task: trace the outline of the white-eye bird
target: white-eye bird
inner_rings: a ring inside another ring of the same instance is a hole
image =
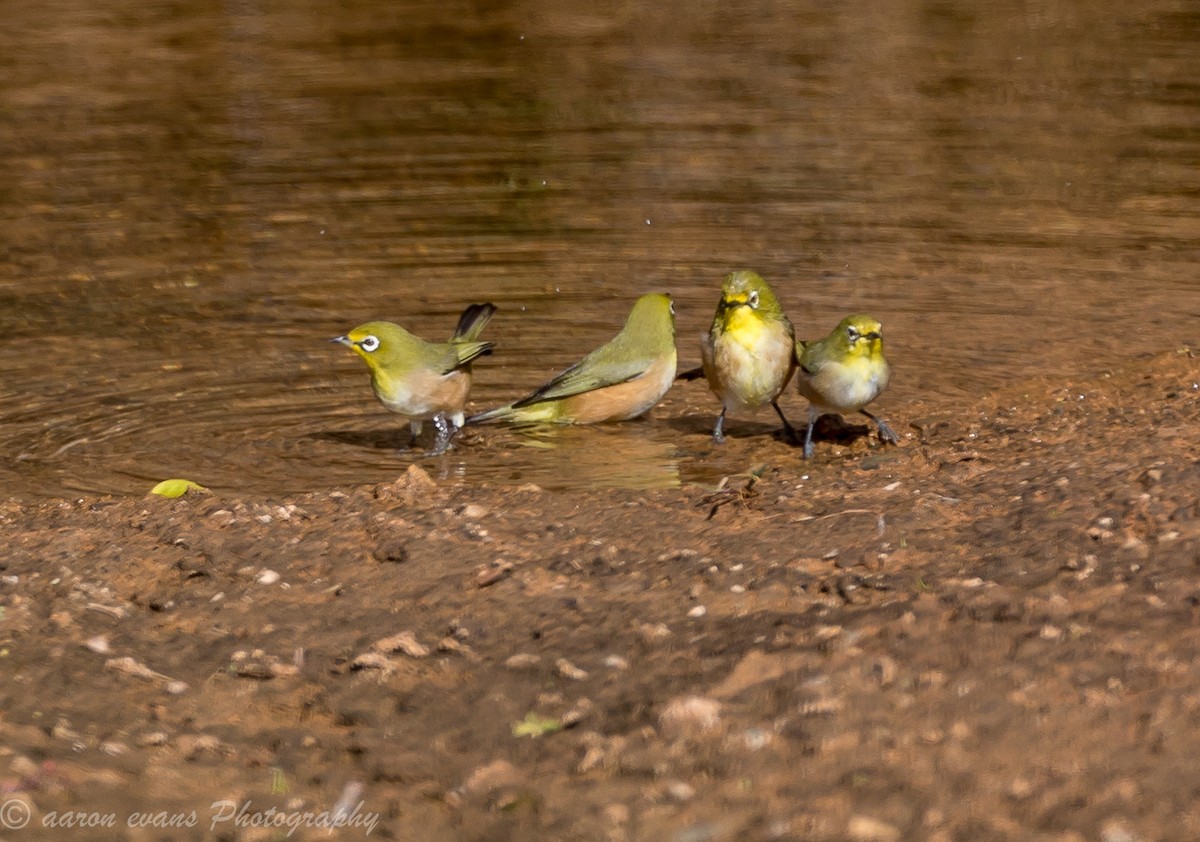
[[[365,323],[330,341],[345,345],[355,352],[368,366],[375,395],[386,408],[408,419],[413,442],[420,435],[425,420],[431,420],[438,431],[432,455],[444,453],[454,435],[464,424],[464,409],[472,378],[471,362],[480,356],[491,353],[493,346],[490,342],[479,341],[478,336],[497,310],[492,303],[471,304],[463,312],[450,341],[441,343],[427,342],[394,323],[379,321]]]
[[[804,458],[810,458],[813,452],[812,438],[815,422],[823,414],[842,414],[859,412],[875,423],[882,442],[897,444],[901,439],[885,421],[864,408],[873,401],[887,388],[890,378],[890,369],[883,352],[882,326],[876,319],[862,314],[845,317],[830,334],[820,340],[796,343],[795,350],[798,363],[796,381],[798,390],[809,402],[809,420],[804,442]]]

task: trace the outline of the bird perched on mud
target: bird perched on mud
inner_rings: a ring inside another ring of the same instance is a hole
[[[467,423],[497,420],[518,424],[563,423],[584,424],[632,419],[646,413],[661,400],[675,378],[676,360],[673,302],[668,294],[647,294],[637,300],[624,326],[617,336],[527,396],[510,404],[472,416]]]
[[[711,327],[701,338],[702,367],[682,374],[681,379],[696,379],[702,373],[722,405],[713,432],[713,438],[719,444],[725,440],[723,427],[727,411],[753,412],[770,403],[782,421],[784,431],[790,440],[796,441],[796,432],[778,405],[778,399],[786,387],[795,369],[795,333],[778,300],[765,280],[752,271],[740,270],[726,276]]]
[[[820,415],[859,412],[875,423],[881,441],[896,444],[901,440],[885,421],[864,408],[873,401],[886,389],[890,378],[890,369],[883,352],[882,326],[876,319],[863,315],[851,315],[843,319],[829,335],[817,341],[796,341],[795,349],[798,366],[796,378],[798,391],[810,402],[808,425],[804,442],[804,458],[810,458],[813,452],[812,438],[815,422]]]
[[[481,355],[492,353],[493,343],[478,340],[479,335],[497,310],[493,303],[471,304],[463,311],[451,339],[444,343],[426,342],[394,323],[379,321],[365,323],[330,341],[346,345],[362,358],[370,371],[373,389],[380,402],[390,410],[408,418],[413,442],[419,436],[425,420],[432,420],[438,432],[431,455],[445,453],[453,436],[464,423],[464,408],[472,377],[471,362]]]

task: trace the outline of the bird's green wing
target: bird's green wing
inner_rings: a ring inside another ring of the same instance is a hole
[[[653,356],[634,356],[626,358],[614,358],[610,353],[599,359],[595,351],[564,371],[529,395],[513,404],[514,409],[541,402],[567,398],[589,391],[630,381],[642,375],[653,363]]]
[[[493,343],[477,341],[466,341],[459,340],[448,343],[441,343],[437,344],[440,353],[438,367],[442,374],[448,374],[465,366],[479,356],[490,354],[494,347]]]

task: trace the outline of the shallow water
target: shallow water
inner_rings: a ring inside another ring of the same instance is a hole
[[[404,424],[375,404],[358,360],[325,340],[366,319],[391,318],[431,338],[448,333],[465,303],[492,299],[501,309],[487,333],[501,351],[478,364],[474,404],[483,407],[520,395],[615,333],[637,294],[663,289],[676,295],[681,365],[694,365],[721,277],[733,268],[754,267],[772,282],[801,335],[823,334],[847,311],[869,311],[884,322],[896,378],[880,406],[898,429],[915,398],[951,403],[1025,376],[1092,373],[1149,352],[1200,342],[1200,14],[1186,1],[1129,5],[903,2],[863,8],[823,2],[603,4],[579,12],[548,2],[198,4],[16,0],[0,33],[0,377],[0,494],[141,493],[156,479],[184,475],[217,489],[279,494],[392,478],[414,457],[396,452]],[[673,484],[748,467],[713,451],[705,436],[715,409],[699,383],[675,389],[651,420],[603,430],[477,434],[428,468],[454,481],[572,486]],[[771,417],[730,422],[731,435],[768,432]],[[804,402],[790,393],[785,408],[799,421]]]

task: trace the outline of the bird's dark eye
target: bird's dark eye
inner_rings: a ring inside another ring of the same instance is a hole
[[[860,338],[860,334],[858,330],[852,326],[847,327],[847,335],[850,342],[855,342]]]
[[[759,304],[759,295],[757,291],[751,291],[748,296],[748,303],[750,307],[756,309]]]
[[[357,343],[360,348],[368,353],[376,351],[379,347],[380,341],[375,335],[368,335]]]

